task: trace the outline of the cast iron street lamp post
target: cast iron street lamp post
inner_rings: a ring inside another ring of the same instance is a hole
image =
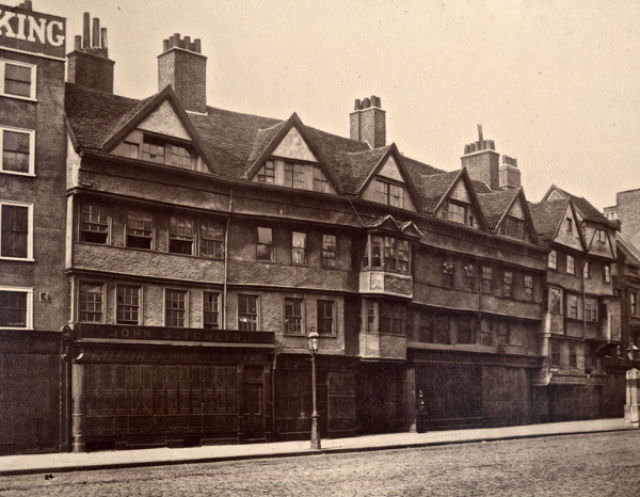
[[[318,350],[318,341],[319,335],[316,330],[311,330],[308,335],[308,347],[311,353],[312,385],[312,403],[311,426],[311,449],[321,449],[321,443],[318,428],[318,420],[319,416],[317,410],[316,378],[316,366],[315,357]]]

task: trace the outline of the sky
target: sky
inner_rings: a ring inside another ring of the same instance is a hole
[[[464,145],[477,140],[477,124],[482,124],[485,138],[495,140],[497,152],[517,158],[527,199],[538,202],[552,183],[589,200],[598,208],[615,204],[615,192],[640,188],[640,7],[638,0],[450,0],[73,0],[33,0],[34,10],[67,17],[67,50],[72,49],[74,35],[81,33],[82,12],[88,11],[108,29],[109,55],[115,62],[115,93],[141,99],[157,91],[157,55],[161,54],[162,40],[175,32],[201,39],[207,62],[207,105],[235,111],[285,119],[296,111],[305,124],[348,137],[349,116],[356,98],[374,95],[381,97],[387,120],[387,143],[395,142],[401,153],[447,171],[459,168]]]

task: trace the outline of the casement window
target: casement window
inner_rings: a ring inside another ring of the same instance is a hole
[[[336,264],[336,235],[324,234],[322,236],[322,266],[328,268],[335,268]]]
[[[610,266],[609,264],[605,264],[602,269],[603,281],[607,283],[611,282],[611,273]]]
[[[140,323],[140,294],[141,290],[139,286],[129,285],[118,285],[116,292],[116,318],[118,324],[131,324],[136,325]],[[167,326],[183,326],[176,324],[167,324]]]
[[[328,179],[324,174],[319,166],[313,166],[313,190],[317,192],[325,193],[329,193],[331,191]]]
[[[597,306],[597,300],[590,298],[585,298],[584,305],[584,317],[587,322],[597,322],[598,318],[597,313],[598,304]]]
[[[476,267],[472,264],[465,264],[463,268],[464,284],[464,288],[468,290],[475,290],[476,284]]]
[[[555,250],[551,250],[548,255],[547,266],[550,269],[557,270],[557,251]]]
[[[284,186],[286,186],[297,189],[305,189],[305,171],[307,166],[303,164],[284,162]]]
[[[102,244],[107,244],[109,240],[110,226],[111,220],[103,207],[95,204],[87,203],[82,203],[80,211],[80,216],[79,237],[80,241]]]
[[[257,242],[256,259],[263,261],[272,261],[273,254],[272,239],[272,228],[266,227],[257,227]]]
[[[450,323],[449,316],[443,313],[439,313],[434,316],[434,338],[435,343],[442,344],[448,344],[451,342],[449,329]]]
[[[493,268],[488,265],[482,265],[482,293],[491,294],[492,290],[493,278]]]
[[[135,212],[128,213],[126,232],[126,243],[128,248],[151,249],[152,247],[153,235],[153,220],[150,214]]]
[[[450,199],[443,202],[441,209],[441,217],[449,221],[470,226],[474,226],[475,222],[474,216],[471,212],[471,205]]]
[[[471,344],[475,343],[475,333],[476,323],[474,319],[467,317],[462,317],[458,320],[457,339],[457,343],[466,344]]]
[[[548,309],[551,314],[557,316],[563,314],[562,293],[562,289],[555,287],[550,287],[548,291]]]
[[[503,296],[508,298],[512,297],[513,291],[513,271],[504,271],[503,276]]]
[[[36,66],[34,65],[15,61],[3,60],[0,63],[0,95],[35,100],[36,98]]]
[[[570,344],[569,347],[569,367],[576,368],[577,366],[577,348],[575,344]]]
[[[591,279],[591,266],[589,262],[590,261],[585,261],[583,267],[583,278],[586,279]]]
[[[150,136],[145,134],[143,140],[141,152],[141,159],[153,162],[175,166],[187,169],[193,169],[195,160],[189,146],[185,144],[169,141],[161,137]]]
[[[303,300],[295,298],[285,298],[285,309],[284,330],[287,335],[304,335],[303,324],[303,318],[302,314],[303,304]]]
[[[566,233],[568,234],[572,234],[573,232],[573,222],[572,218],[566,218],[565,221]]]
[[[293,265],[302,265],[306,264],[306,233],[298,232],[292,232],[291,241],[291,261]]]
[[[496,325],[496,332],[497,340],[498,344],[507,345],[511,343],[511,333],[510,324],[509,320],[499,320]]]
[[[33,260],[33,205],[9,201],[0,201],[0,258]]]
[[[454,286],[455,266],[453,262],[447,260],[442,263],[442,285],[447,288],[453,288]]]
[[[165,326],[170,327],[185,327],[187,324],[187,291],[169,289],[165,289]]]
[[[317,331],[320,336],[334,336],[335,332],[334,301],[324,300],[317,300]]]
[[[5,287],[0,287],[0,329],[9,328],[32,329],[33,325],[32,312],[33,296],[33,292],[32,288]]]
[[[371,258],[371,264],[370,269],[383,269],[390,272],[407,273],[410,271],[410,250],[409,241],[387,236],[370,235],[369,240],[371,244],[366,246],[363,262],[363,267],[367,268],[369,260],[368,256],[370,250]]]
[[[169,253],[192,255],[193,253],[194,228],[193,220],[189,218],[180,216],[171,216],[170,220],[169,241]]]
[[[78,303],[78,312],[79,310],[78,320],[86,322],[103,322],[104,303],[103,290],[103,283],[83,282],[79,282]]]
[[[552,341],[550,345],[551,345],[551,365],[555,367],[559,367],[561,365],[561,361],[560,344],[554,341]]]
[[[379,323],[379,330],[381,334],[405,335],[406,312],[406,308],[404,305],[388,302],[380,302],[379,305],[380,312]]]
[[[224,227],[222,224],[209,221],[200,221],[200,256],[218,259],[224,258],[224,242],[225,232]]]
[[[567,294],[566,298],[567,312],[567,318],[572,319],[578,319],[578,299],[576,295]]]
[[[374,184],[376,201],[391,206],[403,208],[404,206],[404,200],[405,190],[404,186],[379,179],[376,179]]]
[[[2,151],[2,156],[0,162],[0,172],[4,173],[33,176],[35,173],[35,131],[24,129],[4,127],[0,127],[0,148]]]
[[[568,254],[566,256],[566,273],[571,274],[575,274],[575,261],[574,257]]]
[[[256,331],[258,326],[258,296],[254,295],[242,295],[238,295],[238,329],[241,331]]]
[[[599,243],[604,244],[606,241],[606,234],[604,230],[600,229],[598,229],[597,232],[597,239]]]
[[[506,216],[503,222],[501,230],[502,234],[508,237],[522,240],[525,239],[525,222],[521,219],[511,216]]]
[[[526,273],[523,277],[523,285],[525,298],[528,300],[532,300],[533,298],[534,284],[534,280],[532,275],[526,275]]]
[[[206,329],[217,329],[220,327],[219,322],[219,292],[209,292],[205,291],[203,294],[203,327]]]

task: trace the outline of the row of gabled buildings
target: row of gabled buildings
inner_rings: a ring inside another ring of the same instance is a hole
[[[632,363],[623,355],[619,299],[612,282],[617,224],[605,218],[588,201],[552,186],[539,204],[526,201],[516,160],[498,153],[479,127],[478,140],[465,146],[460,169],[444,171],[403,155],[395,144],[387,145],[384,110],[378,97],[358,99],[351,114],[349,139],[307,126],[295,113],[285,121],[229,111],[207,105],[204,57],[199,40],[174,35],[165,40],[158,61],[158,92],[142,101],[113,94],[114,62],[108,58],[105,30],[85,13],[84,29],[65,58],[65,19],[32,11],[31,2],[0,8],[7,21],[0,29],[0,213],[0,451],[58,450],[307,437],[311,423],[311,379],[307,334],[319,333],[317,386],[322,436],[413,430],[420,416],[428,429],[496,425],[623,415],[625,369]],[[425,399],[425,411],[416,409],[416,398]]]

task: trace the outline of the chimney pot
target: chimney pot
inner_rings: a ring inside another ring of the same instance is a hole
[[[108,49],[108,42],[107,29],[108,28],[105,27],[101,28],[101,47],[104,49]]]
[[[370,107],[371,105],[370,99],[367,97],[365,97],[362,102],[362,108],[365,109]]]
[[[82,46],[82,36],[80,35],[75,35],[74,38],[74,49],[76,50],[80,50]]]
[[[198,53],[201,53],[201,40],[200,38],[196,38],[194,41],[194,51]]]
[[[82,42],[83,48],[90,48],[90,12],[84,12],[83,17],[83,27]]]
[[[354,110],[360,110],[361,108],[361,100],[359,99],[355,99],[354,106]]]
[[[163,42],[163,53],[168,51],[170,47],[170,40],[168,39],[164,39]]]
[[[190,35],[189,37],[188,35],[184,37],[184,46],[183,48],[190,50],[191,50],[191,42]]]
[[[174,47],[179,47],[180,45],[180,34],[178,33],[174,33],[173,36],[171,45],[172,49]]]
[[[92,21],[92,37],[91,46],[95,48],[100,48],[100,23],[99,18],[95,17]]]

